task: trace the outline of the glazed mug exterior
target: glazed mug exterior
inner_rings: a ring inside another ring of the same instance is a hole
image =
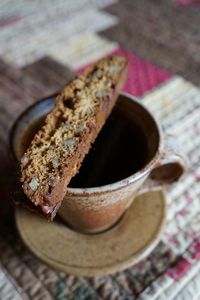
[[[86,233],[95,233],[103,231],[109,228],[117,222],[132,203],[137,195],[143,192],[148,191],[156,186],[177,181],[185,171],[185,160],[176,149],[175,139],[171,136],[165,134],[150,112],[137,100],[132,96],[125,93],[121,93],[116,105],[132,118],[141,128],[146,138],[148,146],[148,159],[146,165],[141,169],[127,178],[114,183],[98,187],[90,188],[73,188],[69,187],[63,201],[58,213],[63,220],[73,228],[78,231]],[[51,97],[40,101],[29,108],[20,116],[13,127],[10,137],[11,150],[14,157],[17,157],[16,151],[17,145],[20,141],[19,135],[22,129],[29,122],[48,113],[52,108],[55,97]]]

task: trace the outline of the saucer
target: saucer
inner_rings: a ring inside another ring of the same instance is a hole
[[[107,274],[111,274],[125,269],[134,265],[147,256],[154,248],[158,243],[163,232],[166,215],[166,200],[164,192],[160,191],[152,191],[141,195],[136,198],[131,206],[117,224],[107,231],[97,234],[81,234],[69,228],[64,224],[59,221],[48,222],[43,218],[34,214],[23,208],[17,208],[16,213],[16,222],[18,230],[24,242],[31,251],[35,255],[44,262],[55,269],[66,273],[78,276],[99,276]]]

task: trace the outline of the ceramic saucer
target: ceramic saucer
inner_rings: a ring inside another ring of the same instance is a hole
[[[82,234],[72,230],[62,223],[58,221],[48,222],[45,219],[34,214],[25,209],[19,208],[16,211],[16,223],[20,234],[24,242],[27,246],[37,257],[50,266],[65,273],[81,276],[99,276],[114,273],[125,269],[137,263],[150,253],[160,240],[164,228],[166,213],[166,199],[163,191],[154,191],[143,194],[137,197],[131,206],[118,223],[112,228],[102,233],[92,235]]]

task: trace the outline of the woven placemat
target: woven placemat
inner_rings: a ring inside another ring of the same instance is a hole
[[[143,293],[147,295],[151,294],[159,298],[161,292],[168,299],[178,297],[175,299],[197,299],[200,295],[200,232],[200,184],[199,186],[200,172],[199,164],[200,160],[200,151],[199,153],[200,141],[199,135],[200,129],[199,121],[200,111],[200,90],[190,83],[179,77],[174,77],[169,82],[143,98],[145,105],[150,109],[160,122],[165,129],[176,135],[180,150],[188,157],[189,165],[189,171],[182,180],[173,187],[168,189],[169,209],[167,219],[168,219],[167,226],[163,241],[170,249],[170,254],[168,257],[168,266],[165,270]],[[161,288],[158,287],[162,281]],[[157,285],[157,291],[154,289]]]
[[[182,76],[196,84],[200,85],[199,71],[200,67],[199,47],[200,33],[199,23],[200,15],[200,7],[197,2],[200,4],[199,0],[194,1],[190,0],[182,0],[178,1],[174,0],[159,1],[133,0],[121,0],[104,10],[118,17],[118,23],[114,26],[107,29],[101,32],[102,36],[108,38],[112,41],[116,41],[127,49],[148,60],[164,68]],[[181,2],[185,2],[185,6],[177,4]]]
[[[192,84],[179,77],[174,77],[167,71],[159,68],[136,56],[132,51],[173,71],[178,72],[198,83],[199,65],[197,27],[199,16],[197,10],[180,10],[174,1],[121,1],[103,0],[67,1],[62,0],[51,2],[47,0],[41,5],[40,1],[24,1],[14,2],[10,0],[0,3],[0,139],[0,197],[1,201],[0,220],[0,299],[137,299],[198,299],[200,295],[200,242],[199,238],[200,226],[200,189],[199,185],[200,175],[199,161],[200,127],[198,120],[200,113],[200,90]],[[161,122],[164,128],[176,134],[181,150],[188,156],[191,168],[181,182],[168,189],[169,206],[167,227],[162,240],[150,256],[141,263],[116,275],[90,279],[74,277],[53,270],[36,259],[26,248],[17,234],[13,218],[13,208],[10,198],[12,167],[9,163],[7,145],[8,131],[12,123],[19,113],[36,100],[56,92],[72,77],[74,71],[113,51],[128,57],[131,66],[126,87],[126,91],[138,96],[142,96],[142,100]],[[177,41],[170,35],[171,21],[177,19]],[[92,27],[87,21],[88,16],[92,16],[96,22]],[[120,49],[117,42],[121,42],[130,52]],[[157,35],[157,26],[160,31],[166,35]],[[105,31],[102,38],[96,31]],[[136,17],[131,19],[131,9],[135,13]],[[55,26],[56,32],[49,29]],[[104,8],[111,3],[111,8]],[[75,18],[68,18],[70,14]],[[69,34],[73,34],[72,40]],[[84,28],[79,24],[84,24]]]
[[[200,275],[200,241],[198,235],[200,231],[199,204],[200,189],[199,184],[200,173],[199,164],[199,150],[200,140],[198,134],[200,130],[198,119],[200,111],[200,90],[179,77],[174,77],[144,97],[143,101],[156,116],[165,128],[176,134],[182,150],[189,157],[191,168],[187,175],[177,184],[168,190],[169,206],[167,227],[162,242],[146,260],[136,266],[114,276],[108,276],[88,280],[65,275],[54,271],[41,263],[29,253],[16,234],[9,228],[7,235],[0,239],[0,245],[1,263],[18,286],[32,299],[40,299],[41,295],[50,299],[81,299],[112,299],[134,299],[137,295],[142,299],[160,299],[161,294],[168,299],[172,299],[179,294],[179,297],[194,296],[198,295],[200,291],[199,283]],[[12,283],[4,274],[4,280],[8,280],[8,289]]]

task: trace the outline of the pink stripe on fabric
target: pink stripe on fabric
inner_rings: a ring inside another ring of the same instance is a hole
[[[185,7],[200,7],[200,0],[177,0],[176,3],[178,6]]]
[[[191,264],[185,259],[181,257],[177,262],[175,266],[167,271],[166,273],[167,275],[175,280],[177,280],[184,276],[188,271],[191,267]]]
[[[128,59],[129,63],[128,78],[124,88],[124,91],[129,93],[135,96],[141,96],[145,94],[147,92],[153,89],[172,77],[171,73],[160,68],[138,57],[134,54],[120,48],[113,53],[121,55]]]
[[[199,260],[200,258],[200,238],[199,240],[194,242],[193,245],[193,251],[192,258],[196,260]]]

